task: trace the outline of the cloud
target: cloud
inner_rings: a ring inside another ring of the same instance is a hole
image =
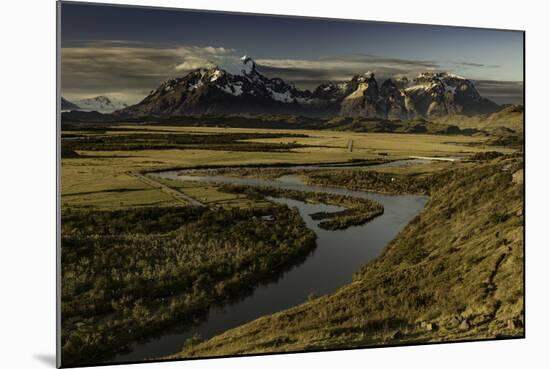
[[[159,48],[144,44],[132,43],[126,43],[122,41],[110,41],[81,44],[68,47],[63,47],[61,51],[62,74],[61,78],[63,95],[68,98],[76,99],[104,94],[118,97],[128,102],[133,103],[139,101],[164,80],[185,74],[192,70],[202,67],[223,63],[237,59],[236,50],[215,46],[198,47],[194,46],[184,47]]]
[[[349,80],[353,75],[361,74],[369,70],[374,72],[378,81],[386,79],[405,76],[410,79],[425,71],[444,71],[463,75],[467,78],[473,78],[464,71],[476,69],[476,75],[483,74],[484,68],[497,68],[501,66],[467,62],[449,62],[441,63],[430,60],[418,60],[394,58],[389,58],[373,55],[360,54],[316,59],[261,59],[257,60],[259,70],[268,76],[277,76],[293,82],[300,87],[313,89],[320,84],[330,81],[337,82]],[[498,103],[522,103],[523,97],[523,83],[514,81],[477,80],[473,81],[482,95],[493,100]]]
[[[315,59],[260,59],[256,60],[260,71],[270,77],[277,76],[291,81],[300,87],[312,89],[321,83],[325,83],[329,81],[336,82],[348,80],[355,75],[371,71],[375,74],[378,80],[403,76],[412,78],[427,70],[443,70],[437,62],[428,60],[415,60],[392,58],[363,54],[356,54]]]
[[[450,64],[454,64],[458,66],[468,67],[485,68],[499,68],[502,66],[498,65],[490,64],[486,64],[470,62],[453,62]]]
[[[435,61],[389,58],[372,55],[360,54],[354,55],[347,55],[336,57],[329,57],[309,60],[303,59],[258,59],[257,64],[267,70],[276,71],[288,74],[294,73],[305,72],[311,77],[313,72],[323,76],[330,76],[330,80],[338,80],[343,77],[347,79],[354,75],[364,73],[368,70],[372,71],[378,75],[385,77],[392,77],[398,74],[407,74],[411,76],[416,75],[423,71],[436,69],[440,67]]]
[[[473,82],[481,95],[487,97],[500,104],[504,103],[523,104],[524,83],[520,81],[506,81],[484,80],[474,80]]]
[[[216,65],[216,63],[200,58],[193,57],[189,57],[180,64],[176,65],[174,69],[177,71],[185,71],[190,70],[207,67],[211,67],[215,65]]]
[[[209,46],[207,47],[185,47],[177,49],[183,61],[174,67],[175,70],[179,72],[192,70],[205,67],[211,67],[217,65],[221,65],[227,62],[228,59],[236,59],[235,50],[221,47],[213,47]]]
[[[368,70],[372,71],[377,75],[377,79],[391,78],[405,76],[412,78],[416,77],[419,73],[427,71],[444,71],[459,74],[470,74],[465,72],[475,70],[477,75],[485,68],[500,68],[500,65],[491,65],[464,61],[456,62],[441,62],[433,60],[422,60],[386,57],[368,54],[355,54],[312,59],[258,59],[257,63],[268,73],[281,73],[297,81],[322,80],[335,80],[348,79],[352,76],[363,73]]]
[[[286,68],[329,69],[338,69],[365,70],[365,68],[382,67],[416,68],[420,69],[435,68],[439,66],[438,62],[425,60],[414,60],[394,58],[390,58],[373,55],[363,54],[348,55],[310,59],[258,59],[256,63],[268,66]]]
[[[238,73],[241,68],[240,54],[234,49],[211,45],[207,46],[176,46],[162,47],[141,42],[128,42],[120,40],[108,41],[74,41],[65,44],[61,51],[62,75],[62,93],[65,97],[73,100],[100,95],[110,95],[128,103],[134,103],[139,101],[166,79],[184,75],[194,69],[216,65],[227,70],[231,73]],[[347,81],[354,75],[361,74],[369,70],[375,73],[377,80],[405,76],[412,78],[424,71],[447,71],[459,74],[469,69],[480,71],[488,67],[498,67],[461,61],[441,63],[431,60],[418,60],[399,58],[391,58],[366,54],[353,54],[312,59],[262,58],[256,60],[259,71],[269,77],[279,77],[301,88],[315,89],[320,83]],[[523,83],[490,81],[479,79],[476,83],[481,94],[499,102],[520,102],[523,97]]]

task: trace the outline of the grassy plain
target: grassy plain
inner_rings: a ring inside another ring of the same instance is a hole
[[[61,179],[61,192],[62,206],[108,209],[145,206],[174,206],[173,198],[159,190],[145,184],[136,178],[127,174],[132,171],[147,171],[175,167],[296,163],[319,163],[342,162],[353,160],[381,159],[390,160],[406,158],[412,155],[421,156],[467,156],[474,153],[495,149],[483,146],[486,137],[410,134],[364,133],[297,130],[266,130],[266,132],[293,135],[302,135],[306,137],[295,137],[251,140],[260,143],[266,142],[287,144],[295,141],[299,144],[308,146],[279,152],[209,150],[207,145],[202,149],[129,150],[119,151],[105,151],[75,150],[79,157],[62,159]],[[264,130],[252,129],[195,127],[182,127],[147,125],[124,125],[116,127],[143,133],[148,131],[152,133],[165,132],[193,134],[248,133],[258,133]],[[203,189],[179,188],[190,195],[210,199],[211,194],[213,201],[227,201],[211,186],[212,192],[204,194]],[[92,131],[66,131],[65,134],[77,134],[92,137],[96,135],[119,135],[127,132],[107,131],[96,133]],[[353,140],[353,152],[348,152],[347,147],[349,140]],[[505,148],[499,148],[506,153],[512,151]]]
[[[136,174],[163,169],[193,167],[352,162],[360,160],[396,160],[413,156],[470,157],[486,151],[515,152],[511,148],[489,146],[489,136],[440,135],[168,126],[155,124],[112,125],[62,131],[61,179],[63,284],[62,298],[64,366],[98,362],[133,341],[180,322],[197,320],[209,306],[238,297],[300,261],[315,247],[314,236],[294,210],[273,205],[259,195],[230,190],[223,186],[156,179],[158,183],[198,201],[206,206],[192,206]],[[521,190],[509,182],[510,170],[503,172],[504,165],[518,169],[518,159],[497,159],[493,162],[450,163],[445,162],[371,170],[331,170],[297,173],[313,183],[397,193],[429,193],[433,198],[425,212],[401,234],[381,260],[359,272],[355,282],[333,295],[322,296],[296,308],[256,321],[199,345],[188,347],[180,357],[363,345],[375,343],[491,336],[492,332],[519,334],[521,313],[519,275],[521,222],[512,214],[521,203]],[[326,221],[333,229],[368,221],[368,211],[380,212],[368,204],[349,206],[350,212]],[[443,329],[417,335],[416,323],[443,327],[450,315],[477,328],[461,335]],[[462,259],[474,270],[468,275],[467,288],[448,289],[464,273]],[[469,296],[477,297],[473,313],[459,303]],[[480,317],[484,314],[500,320],[493,328]],[[485,281],[485,272],[491,271],[498,260],[498,272]],[[496,204],[492,193],[503,195],[504,202]],[[447,279],[432,279],[428,273],[443,275]],[[273,220],[263,220],[262,215],[275,215]],[[403,290],[421,282],[414,291]],[[499,303],[506,308],[490,310]],[[375,306],[364,301],[382,301]],[[353,141],[353,151],[348,150],[349,141]],[[429,304],[430,310],[419,311]]]

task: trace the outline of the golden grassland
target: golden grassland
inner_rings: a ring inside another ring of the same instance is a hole
[[[181,244],[173,235],[189,237],[197,255],[201,254],[200,240],[193,238],[217,224],[220,232],[227,232],[235,237],[234,243],[227,243],[225,252],[234,256],[233,246],[252,247],[251,255],[259,250],[225,225],[237,214],[262,213],[274,205],[262,198],[224,190],[224,186],[155,178],[156,183],[169,188],[168,192],[134,173],[188,167],[349,162],[360,160],[396,160],[414,156],[469,157],[481,152],[498,151],[507,155],[491,159],[478,159],[468,162],[436,162],[384,168],[328,170],[296,173],[310,183],[395,193],[427,193],[431,198],[425,209],[394,239],[380,258],[357,272],[353,282],[328,295],[313,298],[303,304],[230,330],[205,342],[192,341],[176,357],[192,357],[306,350],[450,340],[523,336],[523,207],[522,159],[513,149],[488,145],[489,136],[473,136],[338,132],[332,131],[219,128],[128,124],[101,131],[80,130],[62,132],[86,137],[152,133],[207,135],[226,133],[281,133],[278,138],[244,140],[257,149],[260,143],[300,144],[273,151],[236,151],[209,148],[130,150],[77,150],[61,160],[61,199],[65,226],[75,226],[64,236],[79,247],[65,248],[65,258],[74,250],[74,260],[64,265],[79,271],[63,276],[82,280],[82,286],[87,286],[107,270],[100,263],[90,272],[85,256],[88,237],[96,240],[102,263],[118,263],[111,273],[127,268],[127,259],[139,260],[135,245],[146,255],[136,266],[145,270],[165,271],[156,264],[166,256],[167,245],[179,251]],[[88,354],[80,348],[113,350],[138,336],[135,330],[118,338],[110,325],[105,324],[100,332],[107,341],[86,341],[99,331],[67,328],[76,362]],[[141,305],[119,304],[123,308],[119,326],[135,329],[135,322],[149,322],[139,329],[144,338],[151,330],[171,323],[175,313],[153,314],[164,303],[152,304],[145,311]],[[122,242],[116,259],[111,257],[110,234],[103,234],[104,240],[88,234],[85,227],[112,229],[117,234],[117,223],[135,232]],[[109,309],[108,288],[94,281],[89,306],[101,301]],[[305,227],[296,227],[301,218],[296,216],[295,222],[288,222],[278,231],[272,229],[254,237],[280,236],[292,228],[307,236]],[[198,284],[195,292],[202,297],[188,302],[190,306],[206,306],[225,294],[203,297],[206,284]],[[152,235],[145,221],[152,216],[143,214],[158,214],[158,222],[170,229],[166,234]],[[186,206],[185,200],[176,201],[171,191],[177,191],[207,206],[194,208]],[[138,278],[130,278],[128,283],[145,295],[159,288],[148,289]],[[252,232],[263,222],[247,217],[243,223],[243,232]],[[107,323],[91,309],[91,326]],[[237,174],[263,175],[258,170],[240,170]],[[199,212],[190,224],[182,214]],[[81,323],[78,313],[67,327]],[[75,294],[74,307],[80,307],[82,298]],[[188,277],[189,272],[176,271],[178,278]],[[189,266],[185,259],[181,259],[181,271]],[[207,262],[219,259],[199,256]],[[161,262],[163,268],[170,268],[170,262]],[[347,151],[351,139],[354,151]],[[158,278],[150,278],[150,283],[162,281]],[[272,175],[286,171],[273,169]],[[266,268],[276,274],[278,268]],[[231,258],[219,258],[229,263]],[[297,239],[290,237],[289,245]]]
[[[505,128],[513,130],[517,132],[523,132],[524,118],[524,110],[522,106],[510,106],[491,114],[476,116],[450,115],[434,119],[434,123],[450,124],[455,125],[461,128],[474,128],[488,131],[498,129]]]
[[[365,158],[365,154],[377,156],[380,152],[388,154],[395,158],[401,158],[413,155],[448,156],[484,151],[483,148],[467,146],[473,143],[483,143],[487,137],[479,136],[468,136],[446,135],[383,133],[369,133],[341,131],[298,130],[234,128],[198,127],[186,127],[158,126],[154,125],[154,129],[169,132],[200,134],[229,133],[252,133],[263,132],[287,134],[303,134],[309,137],[298,137],[258,139],[246,140],[252,142],[277,143],[289,143],[296,142],[302,144],[323,146],[319,148],[306,148],[293,150],[297,152],[320,155],[320,158],[312,157],[305,159],[309,162],[327,161],[323,156],[328,154],[337,156],[333,159],[328,159],[328,161],[348,160],[358,158]],[[348,154],[347,149],[349,140],[353,140],[353,152]],[[121,128],[131,128],[131,126],[121,126]]]
[[[303,304],[272,315],[263,317],[203,342],[189,343],[182,352],[173,357],[180,358],[358,347],[421,342],[452,341],[506,337],[523,337],[523,329],[523,161],[518,156],[501,158],[475,165],[458,165],[431,175],[430,200],[424,211],[411,222],[390,244],[382,256],[356,273],[353,282],[330,294],[309,300]],[[403,173],[402,168],[394,168],[396,172]]]
[[[197,200],[207,206],[221,206],[225,208],[230,208],[234,207],[245,208],[253,207],[258,208],[270,206],[270,202],[263,200],[255,200],[249,199],[246,195],[221,191],[217,185],[188,181],[180,181],[169,179],[156,178],[156,180]]]
[[[117,128],[135,129],[142,133],[146,130],[153,132],[206,134],[221,133],[243,133],[266,132],[274,133],[303,134],[308,137],[293,137],[278,139],[252,140],[259,142],[295,142],[312,146],[298,148],[281,152],[246,152],[199,149],[181,150],[170,149],[162,150],[101,151],[79,151],[80,158],[62,158],[61,175],[61,192],[62,206],[113,209],[124,207],[161,206],[172,206],[177,205],[169,195],[144,183],[127,173],[133,171],[146,171],[174,167],[188,167],[204,165],[236,165],[259,164],[344,162],[349,160],[384,159],[391,160],[405,158],[412,155],[423,156],[466,156],[480,151],[495,150],[482,145],[486,138],[480,137],[433,135],[339,132],[325,131],[221,128],[159,126],[155,125],[124,125]],[[179,190],[192,197],[206,198],[206,202],[228,202],[228,195],[215,190],[215,186],[190,186],[186,188],[180,186]],[[353,140],[353,152],[348,152],[347,147],[349,140]],[[87,131],[64,131],[64,133],[75,133],[89,135]],[[120,132],[108,131],[104,134],[120,134]],[[505,153],[511,150],[501,148]],[[473,143],[477,146],[467,146]]]

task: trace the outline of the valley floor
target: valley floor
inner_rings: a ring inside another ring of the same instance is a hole
[[[190,344],[179,354],[173,357],[181,358],[328,349],[416,343],[520,337],[524,336],[523,245],[523,163],[520,157],[514,156],[485,161],[441,171],[423,178],[429,185],[430,200],[424,211],[403,230],[379,259],[365,266],[357,272],[352,283],[331,294],[319,297],[294,308],[264,317],[203,342]]]
[[[389,162],[414,156],[425,157],[464,158],[461,162],[442,161],[399,167],[316,170],[293,173],[311,184],[397,194],[403,193],[428,194],[431,198],[425,210],[398,235],[381,258],[358,271],[353,282],[332,294],[313,298],[304,304],[249,323],[203,342],[193,338],[176,358],[274,352],[404,343],[523,336],[523,209],[522,159],[516,148],[496,146],[485,136],[367,133],[329,131],[186,127],[151,124],[82,125],[62,130],[61,194],[62,216],[62,338],[64,366],[98,363],[128,348],[129,344],[183,322],[196,323],[208,308],[237,298],[302,261],[315,247],[314,236],[295,211],[264,199],[268,193],[240,191],[219,185],[149,178],[145,173],[173,168],[245,166],[231,175],[247,177],[277,176],[285,173],[284,169],[258,171],[246,165]],[[370,219],[371,215],[358,217],[358,211],[372,212],[372,217],[383,211],[374,204],[349,204],[345,217],[328,219],[327,227],[337,229]],[[307,201],[346,202],[350,199],[307,197]]]

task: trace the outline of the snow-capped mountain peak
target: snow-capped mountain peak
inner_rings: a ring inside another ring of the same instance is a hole
[[[304,113],[303,105],[311,103],[311,92],[297,89],[292,85],[279,78],[269,78],[258,72],[257,65],[251,57],[245,55],[240,60],[240,71],[234,74],[218,67],[201,68],[190,72],[185,76],[167,80],[154,90],[140,103],[119,112],[123,114],[133,115],[150,114],[166,114],[171,115],[213,111],[238,112],[245,110],[260,113],[264,110],[275,111],[290,111],[296,113]]]
[[[280,78],[268,78],[260,72],[262,68],[248,54],[240,58],[240,66],[235,74],[214,65],[189,72],[187,75],[166,81],[139,103],[116,112],[123,115],[173,115],[225,113],[250,113],[318,115],[334,115],[372,117],[387,119],[408,119],[449,114],[477,114],[496,111],[498,106],[489,100],[482,98],[472,82],[463,77],[443,72],[425,72],[410,80],[405,77],[387,79],[379,85],[372,70],[353,76],[349,81],[336,83],[325,83],[320,85],[312,92],[300,89]]]
[[[367,80],[374,78],[375,76],[374,72],[370,71],[365,71],[367,72],[363,73],[362,79],[363,77],[366,81]]]
[[[245,75],[250,75],[256,72],[256,64],[254,60],[250,57],[248,55],[244,55],[241,59],[243,65],[242,68],[241,72]]]
[[[94,97],[81,99],[74,102],[81,110],[86,111],[97,111],[103,113],[109,113],[119,109],[125,108],[128,105],[118,100],[111,97],[101,95]]]

